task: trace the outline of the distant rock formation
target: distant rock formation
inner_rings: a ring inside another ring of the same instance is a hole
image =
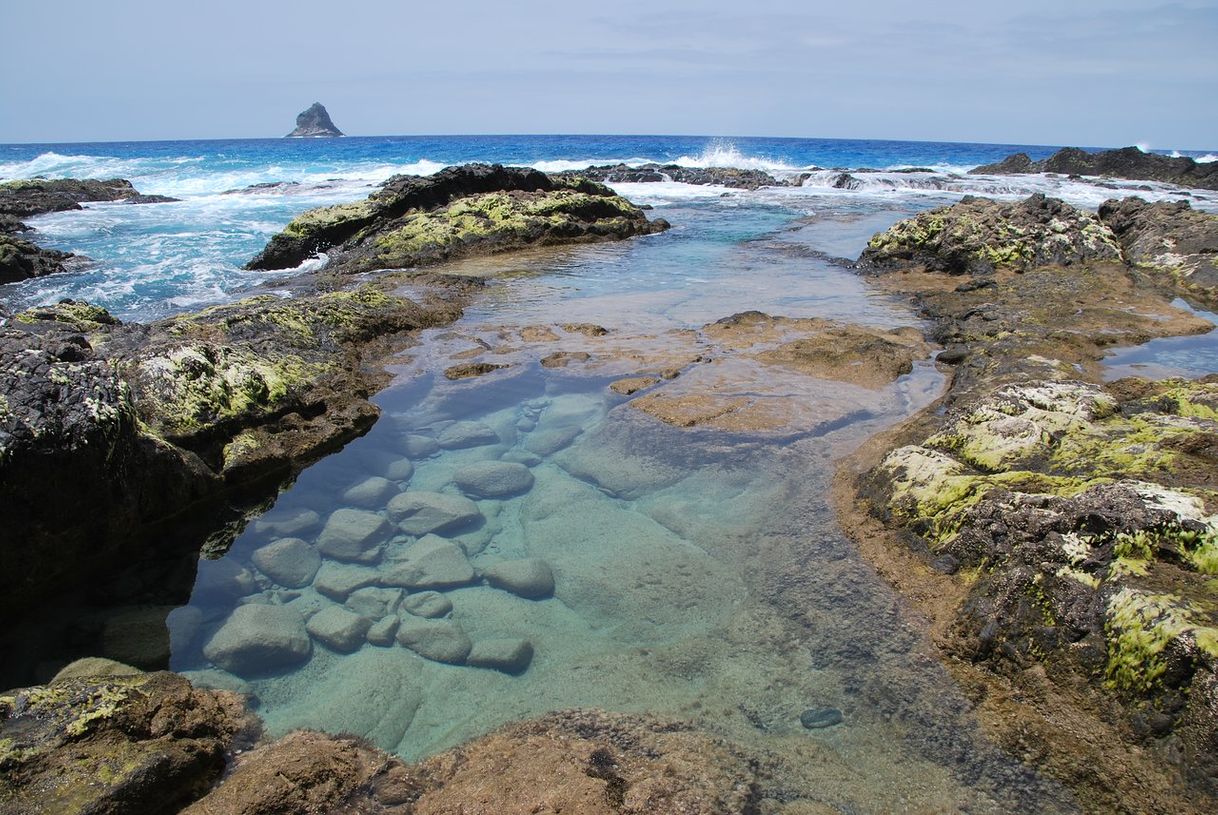
[[[344,135],[333,123],[325,107],[320,102],[315,102],[307,109],[298,115],[296,121],[296,128],[285,137],[287,138],[317,138],[340,137]]]
[[[1203,189],[1218,189],[1218,162],[1200,163],[1188,157],[1171,157],[1144,152],[1135,146],[1094,153],[1089,153],[1078,148],[1064,148],[1045,160],[1033,162],[1026,153],[1016,153],[998,163],[980,166],[971,170],[969,174],[1018,174],[1047,172],[1068,175],[1100,176],[1131,180],[1150,180]]]

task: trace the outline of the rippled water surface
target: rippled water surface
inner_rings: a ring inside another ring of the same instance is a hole
[[[898,211],[814,214],[772,205],[742,211],[720,200],[666,208],[673,231],[627,243],[505,257],[453,266],[460,273],[497,275],[458,326],[430,332],[398,365],[396,382],[376,398],[384,416],[366,436],[306,471],[219,561],[202,561],[192,601],[170,616],[174,667],[201,682],[251,692],[272,734],[303,726],[358,733],[407,758],[425,757],[510,721],[579,705],[678,716],[745,745],[777,770],[784,797],[825,803],[846,812],[1070,810],[1066,795],[984,742],[969,717],[967,703],[933,655],[911,613],[843,537],[826,502],[835,460],[874,432],[930,402],[942,381],[926,360],[888,388],[876,390],[806,378],[788,395],[825,420],[798,431],[754,436],[672,428],[636,410],[596,373],[540,367],[527,349],[510,357],[514,366],[477,379],[452,382],[437,374],[471,337],[571,321],[593,321],[620,335],[690,329],[747,308],[792,316],[822,316],[881,326],[916,324],[899,304],[868,293],[853,275],[818,255],[857,251],[880,222],[901,217]],[[250,604],[279,606],[279,620],[323,620],[294,654],[252,648],[235,663],[224,648]],[[520,561],[540,561],[553,577],[553,591],[505,587],[483,577]],[[289,547],[321,568],[284,575],[270,555]],[[335,545],[335,532],[355,519],[370,537]],[[818,716],[828,727],[807,729],[800,714],[829,707]],[[409,507],[449,507],[424,523]]]

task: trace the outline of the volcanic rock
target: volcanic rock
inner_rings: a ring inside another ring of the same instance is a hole
[[[324,106],[317,101],[296,117],[296,128],[284,138],[316,138],[339,137],[344,135],[334,124]]]
[[[1202,189],[1218,189],[1218,162],[1199,162],[1187,157],[1170,157],[1146,152],[1136,147],[1123,148],[1092,153],[1076,148],[1064,148],[1045,160],[1034,162],[1025,154],[1017,153],[996,164],[985,165],[969,170],[970,174],[1013,174],[1046,172],[1067,175],[1097,176],[1133,180],[1149,180]]]

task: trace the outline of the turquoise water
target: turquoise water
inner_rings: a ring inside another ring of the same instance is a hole
[[[181,198],[180,202],[149,205],[91,204],[82,211],[52,214],[30,219],[35,240],[94,260],[64,275],[0,286],[0,301],[17,308],[68,297],[81,298],[106,306],[123,319],[146,320],[229,300],[256,285],[270,285],[286,275],[244,272],[240,267],[297,214],[315,206],[362,199],[379,183],[395,173],[429,174],[456,162],[487,161],[534,166],[544,170],[580,169],[591,164],[657,161],[696,167],[731,166],[758,168],[783,178],[811,167],[928,168],[927,173],[877,173],[864,176],[857,190],[835,189],[836,171],[814,172],[800,188],[742,192],[674,184],[619,185],[632,200],[661,208],[697,203],[731,214],[765,207],[821,216],[828,213],[864,217],[891,210],[907,213],[951,202],[968,193],[1015,199],[1040,190],[1091,208],[1124,190],[1151,198],[1176,197],[1176,191],[1154,185],[1095,185],[1062,178],[992,178],[961,175],[968,169],[1022,150],[1039,159],[1056,148],[1043,146],[849,140],[620,136],[455,136],[284,140],[190,141],[51,145],[0,145],[0,180],[33,177],[128,178],[142,192]],[[1218,209],[1218,195],[1196,192],[1193,205]],[[847,254],[830,243],[825,252]]]
[[[606,386],[618,375],[647,368],[633,359],[676,350],[694,328],[747,307],[793,316],[824,316],[881,326],[917,325],[900,303],[869,293],[852,274],[817,255],[827,247],[860,247],[875,226],[873,218],[806,216],[776,207],[730,212],[717,202],[687,202],[670,210],[678,226],[668,233],[619,244],[530,253],[453,265],[449,272],[496,275],[483,296],[456,326],[429,332],[395,364],[396,382],[375,399],[385,413],[369,434],[311,468],[217,561],[202,561],[192,603],[170,616],[174,667],[197,681],[250,692],[273,735],[301,726],[357,733],[409,759],[430,755],[516,719],[576,706],[677,716],[739,743],[773,766],[784,800],[818,802],[849,812],[1071,810],[1067,795],[986,743],[968,717],[966,703],[894,592],[860,560],[826,505],[834,461],[869,435],[930,402],[943,382],[927,360],[889,387],[876,390],[804,377],[757,377],[754,385],[803,409],[797,426],[773,433],[742,434],[669,427],[644,414]],[[307,652],[282,664],[215,665],[205,654],[237,608],[252,603],[285,607],[300,620],[343,607],[369,624],[432,625],[392,606],[436,602],[441,628],[473,645],[527,639],[533,658],[517,672],[446,662],[444,654],[363,633],[336,647],[314,632]],[[325,527],[352,509],[382,518],[392,526],[365,563],[324,556],[312,583],[292,588],[276,582],[258,565],[266,547],[293,536],[311,550],[327,548]],[[402,495],[433,501],[435,494],[473,501],[476,513],[428,535],[400,514]],[[553,592],[529,599],[477,577],[502,562],[542,560],[553,574]],[[420,548],[446,551],[446,568],[463,575],[454,586],[408,588],[402,597],[393,583],[405,563],[415,563]],[[599,349],[598,341],[645,351],[598,368],[545,369],[536,361],[553,350]],[[487,462],[506,462],[529,472],[531,485],[488,498],[468,478]],[[512,367],[478,379],[449,382],[438,372],[473,348]],[[558,340],[524,341],[522,329],[586,320],[607,328],[604,340],[556,330]],[[844,722],[816,731],[801,726],[800,713],[814,706],[840,709]]]
[[[38,241],[90,255],[96,263],[70,273],[0,288],[9,307],[69,296],[100,302],[125,319],[147,319],[229,299],[283,276],[245,273],[239,267],[296,214],[312,206],[358,199],[394,172],[426,173],[466,160],[504,161],[557,170],[615,161],[748,166],[787,176],[809,166],[930,167],[928,173],[875,173],[857,190],[838,190],[824,172],[799,187],[747,192],[667,183],[618,185],[618,191],[674,224],[666,233],[619,243],[525,252],[452,264],[444,271],[489,277],[488,284],[457,325],[427,333],[391,367],[395,382],[375,398],[384,415],[367,435],[310,468],[215,561],[201,561],[190,603],[169,614],[173,666],[201,683],[248,692],[272,734],[303,726],[359,734],[410,759],[430,755],[508,722],[559,708],[586,706],[678,716],[745,746],[774,772],[774,799],[825,804],[845,812],[1072,811],[1070,796],[985,740],[915,617],[840,532],[827,501],[835,463],[867,437],[931,403],[943,385],[929,358],[889,386],[874,390],[771,369],[749,356],[729,358],[699,327],[747,309],[882,327],[919,326],[905,304],[876,294],[831,258],[855,258],[871,235],[912,213],[975,193],[1015,199],[1040,190],[1091,207],[1122,190],[1065,179],[967,177],[962,171],[1022,148],[1039,158],[1053,149],[996,145],[640,137],[449,137],[0,147],[0,176],[128,177],[143,191],[182,197],[178,204],[106,204],[32,219]],[[654,419],[607,386],[617,377],[658,371],[673,361],[681,376],[662,387],[724,394],[779,411],[786,424],[750,434],[670,427]],[[449,365],[475,358],[510,366],[478,379],[450,382],[441,375]],[[532,574],[534,592],[489,580],[504,563]],[[800,713],[826,707],[841,711],[840,724],[805,729]],[[538,361],[557,351],[592,356],[588,363],[545,369]],[[603,325],[604,338],[561,329],[564,322]],[[1197,193],[1193,205],[1218,210],[1218,199]],[[1179,192],[1154,187],[1140,195],[1169,199]]]

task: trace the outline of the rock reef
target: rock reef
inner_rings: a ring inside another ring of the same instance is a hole
[[[380,362],[410,342],[412,332],[453,321],[478,281],[432,275],[412,277],[415,301],[395,294],[401,276],[382,274],[371,282],[345,285],[328,270],[322,276],[304,276],[288,284],[295,296],[265,295],[144,325],[121,324],[103,309],[72,300],[11,315],[0,329],[0,492],[7,512],[0,538],[0,611],[17,617],[57,594],[83,588],[105,592],[118,571],[134,564],[176,570],[175,585],[191,575],[177,566],[204,546],[222,552],[249,511],[310,462],[368,430],[379,414],[368,398],[389,380]],[[384,267],[384,251],[413,266],[455,254],[500,251],[526,244],[615,239],[663,228],[598,184],[554,182],[542,173],[478,165],[448,170],[433,179],[397,178],[367,202],[305,214],[259,257],[283,256],[275,247],[329,248],[323,238],[360,232],[330,266],[350,271]],[[383,246],[368,226],[385,227],[392,236]],[[326,546],[340,554],[359,542],[337,540]],[[400,232],[428,223],[408,240]],[[368,216],[344,217],[352,207]]]
[[[340,137],[344,135],[334,124],[324,106],[318,102],[314,102],[311,106],[297,116],[295,129],[285,136],[285,138],[325,138]]]
[[[1077,148],[1063,148],[1048,158],[1040,161],[1033,161],[1026,153],[1016,153],[995,164],[983,165],[970,170],[970,174],[1003,175],[1037,173],[1054,173],[1066,175],[1095,176],[1132,180],[1148,180],[1201,189],[1218,190],[1218,162],[1201,163],[1187,157],[1171,157],[1145,152],[1135,146],[1093,153]]]
[[[1107,202],[1097,217],[1036,196],[1018,205],[970,200],[899,223],[873,239],[860,264],[882,288],[912,296],[933,324],[933,338],[947,347],[941,359],[954,367],[951,387],[942,401],[860,454],[853,503],[873,520],[852,522],[866,554],[933,617],[937,639],[964,682],[977,686],[982,717],[1005,744],[1042,755],[1041,765],[1082,791],[1096,810],[1132,811],[1159,806],[1194,812],[1212,807],[1218,724],[1218,618],[1213,594],[1218,500],[1218,413],[1215,381],[1127,379],[1105,384],[1100,363],[1106,347],[1140,344],[1153,337],[1209,331],[1212,325],[1170,305],[1176,295],[1209,303],[1212,242],[1218,235],[1218,216],[1133,199]]]
[[[34,231],[19,219],[47,213],[82,209],[81,202],[98,202],[161,203],[176,200],[168,197],[141,195],[128,180],[118,179],[103,180],[49,179],[35,178],[0,183],[0,284],[61,272],[65,270],[65,262],[77,257],[70,253],[40,246],[33,242],[15,237],[19,233]]]
[[[662,231],[668,224],[660,219],[649,221],[643,212],[604,186],[579,178],[552,177],[535,170],[480,164],[447,168],[430,177],[394,176],[365,201],[311,210],[294,220],[246,267],[252,270],[290,269],[323,252],[327,254],[326,271],[349,274],[381,269],[405,269],[470,255],[507,251],[531,245],[549,245],[612,240]]]

